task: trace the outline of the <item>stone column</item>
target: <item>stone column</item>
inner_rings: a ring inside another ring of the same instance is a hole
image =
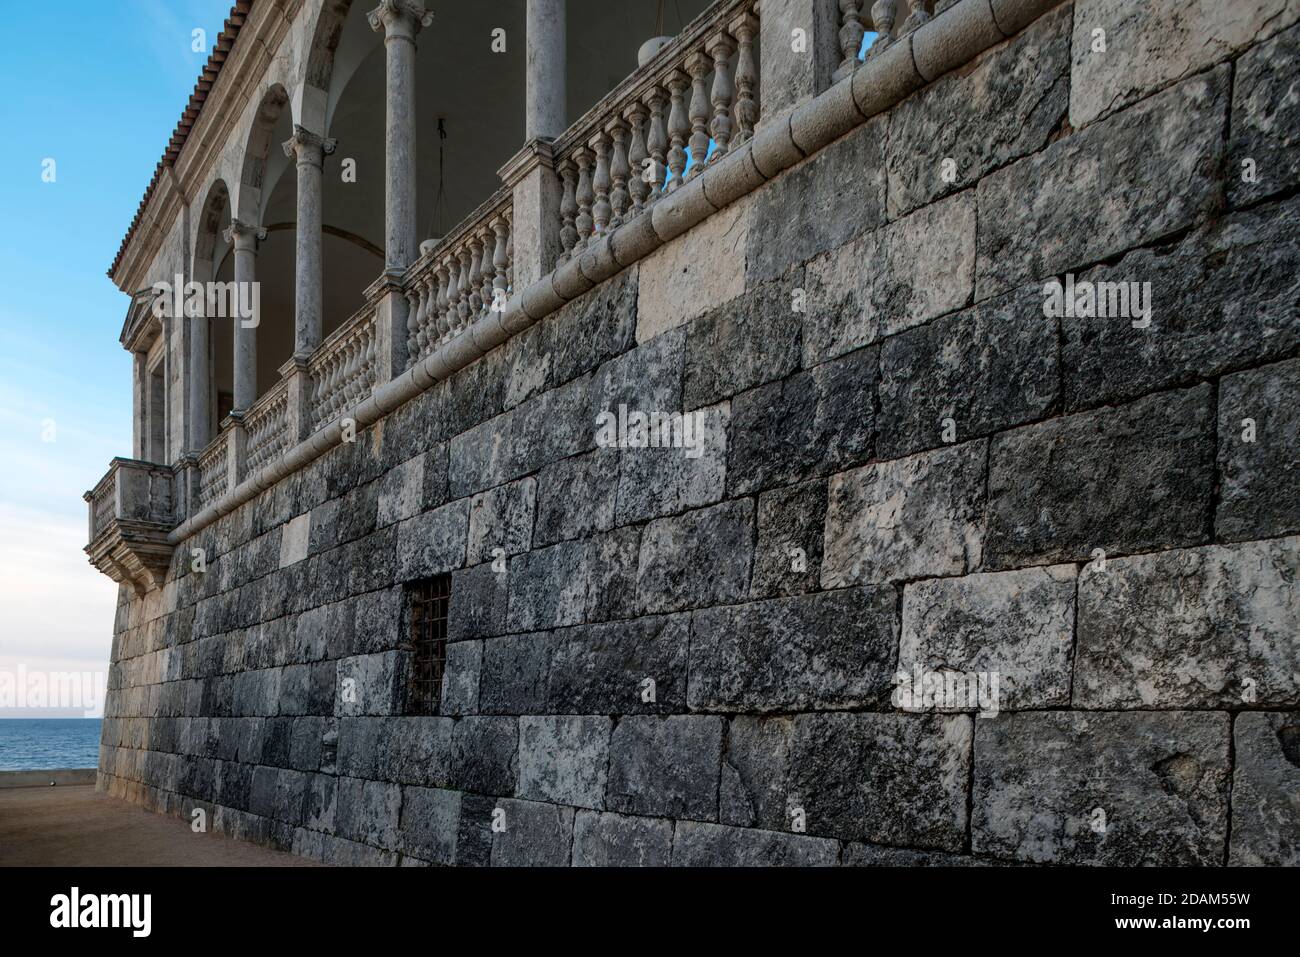
[[[257,327],[261,317],[256,314],[247,320],[241,314],[230,317],[233,330],[233,408],[245,412],[257,399],[257,364],[256,349]],[[233,219],[224,234],[227,242],[234,247],[234,279],[237,289],[237,303],[258,303],[261,299],[251,291],[256,281],[256,260],[257,242],[266,236],[265,229]]]
[[[526,141],[541,137],[557,138],[566,129],[566,0],[527,0],[526,27]]]
[[[552,269],[562,248],[560,238],[562,188],[554,168],[553,154],[549,140],[532,139],[498,172],[504,185],[512,191],[513,221],[513,289],[525,289]]]
[[[180,320],[190,324],[189,337],[190,356],[189,360],[190,434],[191,452],[201,452],[208,444],[211,438],[211,404],[209,354],[210,321],[205,315],[191,316],[187,314]]]
[[[136,351],[132,353],[133,363],[133,457],[138,460],[146,460],[149,434],[149,428],[147,412],[148,406],[146,352]]]
[[[322,175],[324,156],[334,151],[336,142],[294,125],[294,136],[283,144],[286,155],[296,160],[297,187],[295,283],[295,354],[309,356],[320,345],[323,329],[322,308]]]
[[[840,60],[839,38],[840,12],[838,0],[762,0],[762,15],[759,23],[760,83],[763,123],[814,97],[829,87]]]
[[[384,33],[386,64],[386,121],[385,218],[386,228],[385,267],[389,273],[400,273],[414,261],[418,254],[416,215],[416,175],[415,38],[420,29],[432,23],[432,16],[418,0],[384,0],[367,16],[372,29]]]

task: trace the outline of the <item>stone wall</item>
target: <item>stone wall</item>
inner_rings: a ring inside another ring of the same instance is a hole
[[[1300,195],[1299,3],[1077,0],[900,104],[419,397],[177,548],[166,588],[119,602],[99,786],[165,813],[205,811],[210,827],[339,864],[1300,864]],[[409,715],[406,583],[443,572],[452,580],[446,671],[439,716]],[[641,412],[699,412],[700,442],[693,449],[606,447],[596,417],[621,406]],[[1044,284],[1149,282],[1151,318],[1046,315]],[[997,677],[995,708],[949,700],[918,714],[897,697],[900,672]]]

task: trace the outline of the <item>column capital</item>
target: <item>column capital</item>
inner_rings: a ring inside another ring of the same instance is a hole
[[[257,241],[265,240],[268,231],[263,227],[251,224],[232,218],[229,225],[223,233],[224,239],[238,250],[252,250]]]
[[[282,144],[286,156],[295,159],[300,164],[306,163],[323,168],[323,157],[334,152],[337,146],[337,140],[320,136],[296,124],[293,127],[293,135]]]
[[[434,17],[433,13],[426,10],[423,3],[418,0],[381,0],[380,5],[367,14],[367,19],[373,31],[385,33],[385,39],[401,38],[413,40],[421,28],[431,25]]]

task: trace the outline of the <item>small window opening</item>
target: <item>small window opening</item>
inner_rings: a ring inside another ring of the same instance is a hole
[[[408,711],[414,714],[438,714],[446,657],[446,649],[448,610],[451,587],[450,575],[441,575],[414,582],[409,586],[410,632],[412,651],[409,670]]]

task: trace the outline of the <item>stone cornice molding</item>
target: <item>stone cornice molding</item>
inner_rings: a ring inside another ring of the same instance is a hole
[[[308,163],[322,169],[324,156],[333,153],[337,147],[337,139],[327,138],[294,124],[292,136],[282,144],[286,156],[291,159],[295,159],[298,164]]]
[[[418,0],[381,0],[380,5],[366,15],[372,30],[384,33],[385,41],[393,39],[407,39],[413,41],[421,28],[432,25],[434,14],[426,10],[423,3]]]
[[[527,141],[521,149],[500,168],[498,175],[506,188],[511,189],[537,166],[554,169],[553,137],[536,137]]]

